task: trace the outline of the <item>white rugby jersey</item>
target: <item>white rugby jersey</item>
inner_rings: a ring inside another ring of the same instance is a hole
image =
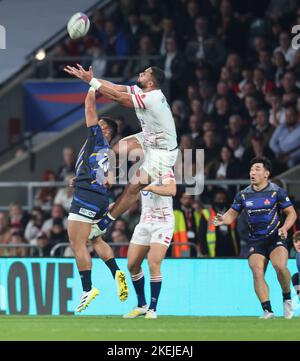
[[[140,223],[170,223],[174,222],[173,201],[173,196],[163,196],[153,193],[149,191],[141,191],[141,203],[142,207],[141,214]],[[175,179],[174,174],[170,172],[164,176],[163,175],[162,183],[166,182],[167,179]],[[152,185],[159,185],[159,181],[157,181],[152,183]]]
[[[136,85],[132,86],[127,86],[127,92],[132,94],[132,98],[137,118],[139,119],[142,128],[144,140],[144,145],[154,148],[163,148],[171,150],[177,147],[177,137],[174,119],[169,105],[164,95],[160,89],[154,90],[147,92],[143,92],[143,90]]]

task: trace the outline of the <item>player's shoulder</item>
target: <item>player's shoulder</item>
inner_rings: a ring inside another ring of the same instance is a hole
[[[283,188],[272,182],[269,182],[269,185],[267,190],[278,193],[283,193],[281,192],[285,193],[285,190]]]
[[[249,193],[254,193],[254,192],[251,185],[248,186],[240,191],[238,194],[242,195],[251,194]]]

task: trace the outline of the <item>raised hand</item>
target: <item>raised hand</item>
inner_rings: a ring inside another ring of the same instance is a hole
[[[64,71],[71,75],[76,77],[88,83],[92,80],[93,76],[93,71],[91,66],[90,66],[88,71],[84,70],[84,69],[80,64],[76,64],[78,68],[70,66],[69,65],[64,68]]]

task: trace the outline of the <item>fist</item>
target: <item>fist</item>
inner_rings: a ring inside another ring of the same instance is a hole
[[[216,213],[218,214],[214,217],[213,224],[215,226],[219,226],[223,224],[223,215],[219,213]]]
[[[287,230],[283,227],[281,227],[278,231],[278,235],[279,235],[281,239],[287,239],[287,234],[288,236]]]

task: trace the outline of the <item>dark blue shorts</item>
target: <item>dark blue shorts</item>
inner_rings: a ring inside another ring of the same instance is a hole
[[[269,259],[269,257],[271,253],[275,248],[279,247],[283,247],[287,249],[288,251],[288,247],[287,240],[284,240],[279,237],[275,237],[277,238],[268,239],[249,243],[248,259],[252,254],[260,254]]]
[[[69,212],[86,218],[92,220],[98,220],[102,218],[105,213],[108,209],[109,203],[109,199],[108,195],[105,195],[98,193],[82,189],[75,189],[74,193],[73,198]]]

